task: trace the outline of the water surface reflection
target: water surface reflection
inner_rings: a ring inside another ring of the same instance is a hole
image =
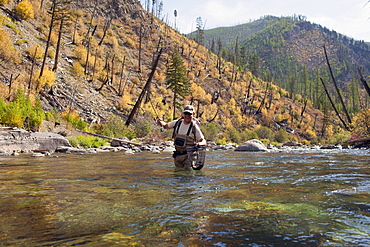
[[[208,152],[205,169],[198,171],[175,170],[170,155],[144,153],[126,156],[121,153],[79,154],[58,155],[32,159],[28,154],[17,157],[0,157],[0,215],[2,223],[0,227],[0,241],[3,245],[28,246],[52,245],[56,246],[71,245],[107,246],[115,245],[150,246],[285,246],[327,246],[370,245],[370,177],[369,164],[370,152],[366,150],[343,150],[339,151],[309,151],[297,153],[262,153]]]

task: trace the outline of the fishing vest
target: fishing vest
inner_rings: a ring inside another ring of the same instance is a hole
[[[175,149],[180,152],[186,152],[187,148],[186,150],[187,147],[195,146],[196,143],[195,128],[193,121],[190,123],[187,131],[186,135],[180,134],[178,134],[180,127],[183,121],[183,119],[181,119],[177,121],[174,127],[174,131],[173,134]]]

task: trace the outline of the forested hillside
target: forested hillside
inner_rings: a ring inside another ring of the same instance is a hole
[[[363,41],[358,41],[316,24],[306,21],[304,16],[282,17],[266,16],[256,21],[234,27],[220,28],[209,30],[201,30],[204,35],[204,42],[208,48],[212,49],[227,60],[234,62],[241,67],[247,69],[267,81],[272,81],[277,85],[289,91],[292,97],[297,94],[313,102],[315,107],[324,110],[321,96],[324,90],[320,77],[326,82],[329,92],[335,95],[334,87],[332,83],[333,79],[329,72],[328,61],[332,69],[334,78],[343,94],[349,113],[356,114],[363,108],[369,108],[367,95],[360,81],[360,75],[357,70],[361,67],[361,74],[368,78],[370,71],[370,46]],[[189,36],[197,40],[197,31]],[[328,60],[325,56],[324,45],[327,52]]]
[[[227,61],[222,57],[180,34],[161,21],[161,13],[147,13],[137,0],[101,1],[41,0],[16,2],[0,0],[0,64],[1,68],[0,87],[0,113],[2,125],[16,126],[35,131],[53,131],[63,123],[70,128],[77,128],[113,137],[148,138],[155,140],[171,137],[171,132],[161,132],[153,118],[164,117],[167,121],[181,115],[181,105],[193,104],[207,140],[221,143],[234,142],[239,143],[252,138],[262,139],[267,143],[276,143],[293,140],[311,144],[328,141],[337,142],[349,137],[351,133],[345,132],[341,123],[329,107],[325,95],[319,95],[323,111],[314,108],[317,102],[297,94],[292,94],[278,86],[279,82],[261,72],[263,67],[258,70]],[[259,33],[264,32],[268,25],[260,24],[252,28]],[[181,77],[176,86],[170,85],[170,78]],[[359,135],[364,135],[366,127],[357,128]],[[353,122],[359,126],[361,122]]]

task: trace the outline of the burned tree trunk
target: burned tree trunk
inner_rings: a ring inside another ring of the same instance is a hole
[[[36,63],[36,57],[38,46],[35,49],[35,51],[33,57],[32,64],[31,68],[29,81],[28,85],[28,89],[29,91],[31,90],[32,82],[33,77],[34,67]]]
[[[118,92],[118,96],[122,96],[122,88],[123,72],[125,63],[126,57],[124,57],[121,65],[120,78]]]
[[[111,18],[109,17],[110,18],[106,21],[103,31],[103,35],[99,43],[97,44],[100,46],[101,46],[108,30],[110,26],[111,22]]]
[[[59,56],[60,50],[60,46],[62,33],[64,21],[64,17],[63,15],[60,21],[60,23],[58,35],[58,39],[56,49],[55,59],[54,64],[53,71],[56,71],[58,67]]]
[[[304,106],[301,113],[300,117],[301,117],[300,121],[298,125],[300,126],[303,120],[303,116],[305,112],[307,106],[308,100],[306,97],[305,101]]]
[[[87,45],[86,60],[84,71],[85,76],[87,76],[88,72],[89,59],[90,53],[90,38],[87,38],[87,43],[88,41]]]
[[[361,72],[361,68],[358,68],[358,72],[360,76],[360,81],[361,81],[363,85],[366,90],[366,91],[370,97],[370,88],[363,76]]]
[[[57,2],[54,0],[52,4],[51,19],[49,28],[49,32],[47,40],[46,45],[44,56],[42,64],[40,71],[39,79],[40,78],[44,75],[43,74],[45,65],[49,47],[50,47],[50,42],[52,34],[53,26],[54,26],[55,16],[57,6]],[[37,90],[39,86],[39,82],[36,86],[36,90]]]
[[[335,105],[331,98],[324,82],[322,78],[320,78],[321,81],[325,91],[332,106],[336,114],[344,126],[346,130],[350,130],[349,129],[347,125],[343,119],[341,117],[336,107],[335,106]]]
[[[344,103],[343,99],[341,95],[338,87],[334,76],[332,70],[328,57],[326,50],[325,44],[324,47],[324,51],[326,59],[330,74],[332,78],[336,91],[338,95],[338,97],[341,103],[346,116],[349,123],[351,123],[352,122],[348,112]]]
[[[133,109],[130,114],[126,122],[126,126],[129,126],[137,110],[141,104],[142,101],[146,93],[149,88],[155,72],[161,55],[162,53],[162,49],[161,49],[153,66],[152,70],[148,79],[138,99],[135,104]]]

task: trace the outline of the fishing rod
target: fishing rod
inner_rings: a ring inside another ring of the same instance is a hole
[[[155,122],[157,123],[157,119],[159,119],[160,118],[155,107],[154,106],[152,101],[150,97],[149,98],[150,105],[151,105],[156,116]],[[160,130],[162,132],[163,132],[163,128],[161,125]]]

